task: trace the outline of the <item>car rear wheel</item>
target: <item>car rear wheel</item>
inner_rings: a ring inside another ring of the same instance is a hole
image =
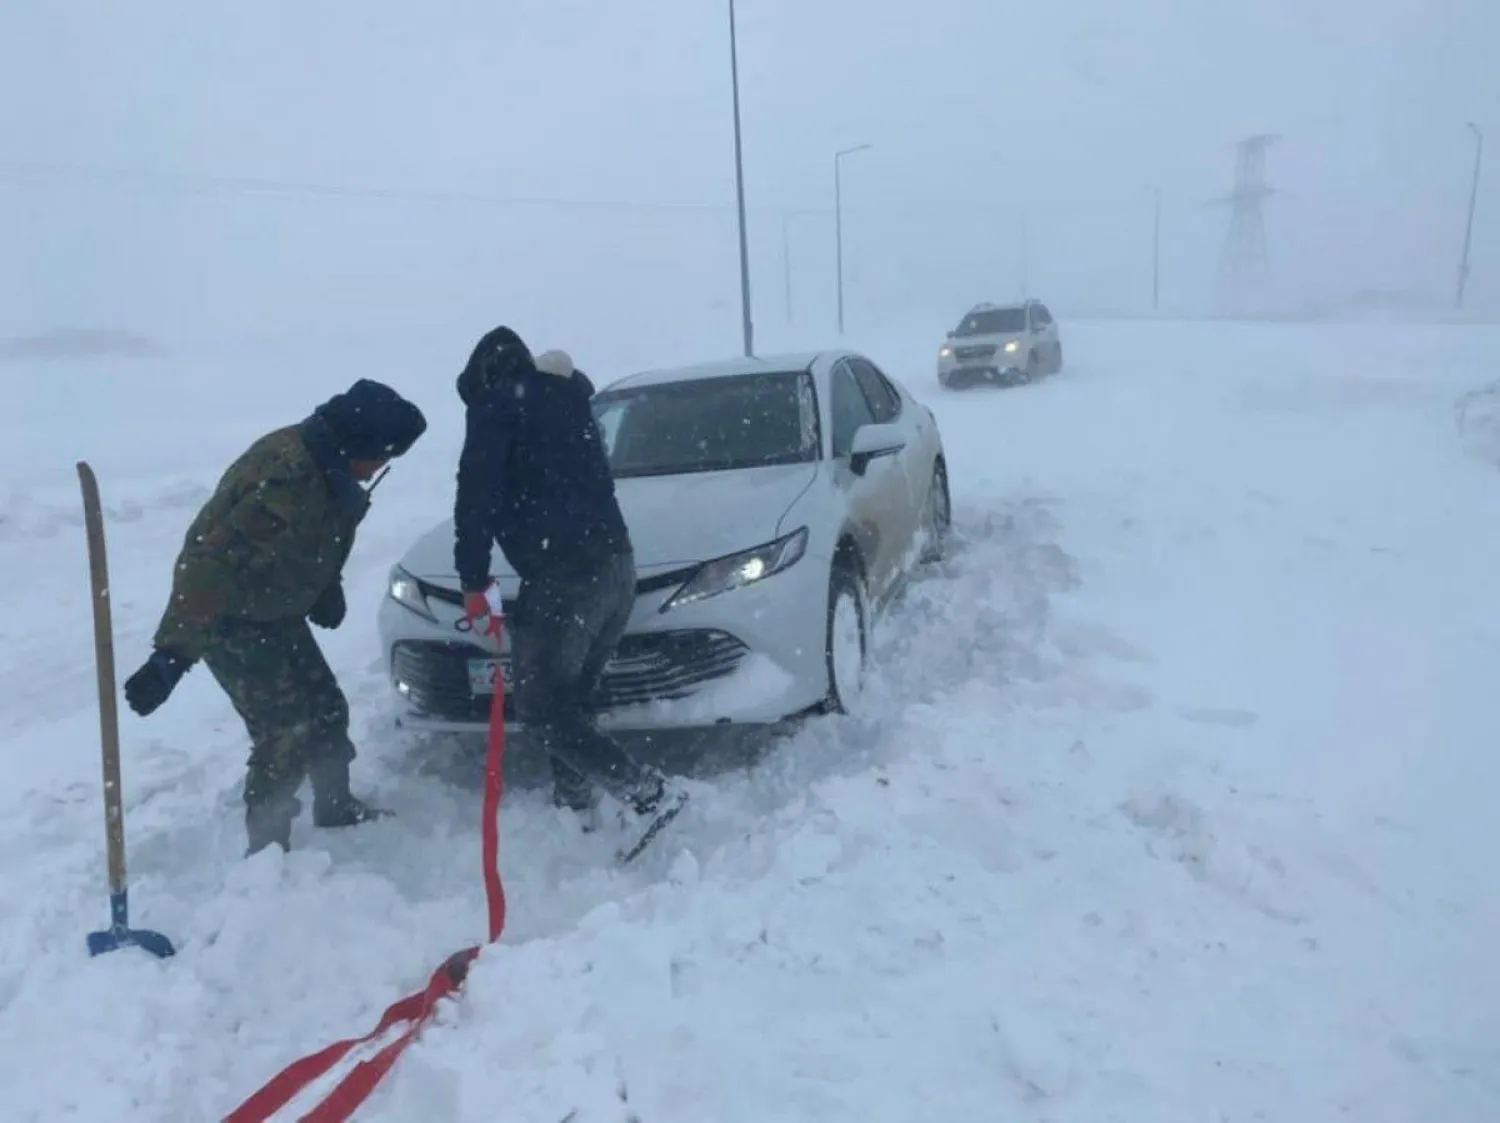
[[[868,616],[863,584],[855,565],[841,558],[831,572],[826,633],[826,660],[828,679],[828,695],[824,707],[826,712],[850,714],[862,695],[868,658]]]

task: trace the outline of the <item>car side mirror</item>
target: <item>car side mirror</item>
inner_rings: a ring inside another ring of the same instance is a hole
[[[899,453],[906,446],[906,438],[900,426],[892,424],[867,424],[857,429],[853,437],[849,459],[850,469],[855,475],[864,476],[870,462],[874,459]]]
[[[956,338],[957,334],[956,330],[948,330],[946,333],[946,338],[950,340]]]

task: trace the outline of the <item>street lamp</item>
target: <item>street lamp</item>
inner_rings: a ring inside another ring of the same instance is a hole
[[[748,247],[741,133],[735,7],[735,0],[729,0],[729,36],[731,55],[731,74],[733,105],[734,142],[738,221],[743,340],[744,354],[746,358],[753,356],[753,333],[748,258]]]
[[[1476,143],[1471,190],[1463,249],[1459,272],[1456,305],[1457,309],[1462,307],[1469,270],[1469,257],[1474,217],[1479,186],[1484,137],[1479,127],[1472,122],[1467,122],[1468,128],[1472,130],[1476,139]]]
[[[838,333],[842,336],[844,325],[843,266],[841,196],[841,172],[840,161],[845,156],[871,148],[871,144],[862,144],[835,152],[834,160],[835,182],[836,260]]]

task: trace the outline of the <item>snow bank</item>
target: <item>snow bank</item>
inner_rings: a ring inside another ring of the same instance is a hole
[[[946,396],[931,382],[928,340],[874,340],[870,351],[932,401],[948,439],[958,541],[951,557],[917,583],[879,632],[876,678],[861,714],[811,723],[751,770],[694,779],[695,802],[636,868],[610,868],[611,837],[584,837],[533,788],[514,786],[503,816],[502,859],[512,913],[507,935],[363,1113],[373,1121],[647,1121],[995,1119],[1488,1121],[1500,1116],[1500,993],[1490,961],[1500,928],[1491,797],[1500,772],[1489,742],[1500,717],[1491,671],[1500,643],[1500,487],[1491,468],[1468,457],[1452,425],[1459,398],[1493,378],[1495,332],[1099,323],[1067,327],[1068,372],[1036,387]],[[482,930],[477,860],[481,761],[452,740],[394,736],[372,621],[387,565],[448,503],[457,438],[446,366],[404,365],[434,401],[433,438],[383,486],[350,565],[350,622],[323,639],[356,711],[360,782],[400,816],[351,834],[322,835],[299,823],[293,853],[244,860],[237,802],[244,738],[227,704],[199,671],[149,723],[124,716],[134,914],[179,942],[177,960],[83,956],[83,935],[106,920],[86,573],[81,535],[65,533],[74,446],[105,463],[105,501],[140,509],[110,525],[121,665],[143,656],[189,506],[163,501],[174,479],[209,487],[239,434],[318,400],[331,363],[285,364],[242,386],[243,408],[206,409],[208,396],[79,407],[38,397],[71,447],[40,466],[9,458],[59,504],[50,538],[37,505],[0,549],[0,799],[0,1075],[8,1119],[217,1119],[291,1059],[372,1026],[379,1012]]]

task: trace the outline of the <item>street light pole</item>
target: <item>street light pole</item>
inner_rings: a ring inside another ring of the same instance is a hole
[[[728,0],[729,14],[729,35],[731,55],[731,74],[733,106],[734,141],[738,223],[743,340],[744,357],[753,357],[753,334],[748,257],[748,246],[742,148],[735,9],[735,0]]]
[[[787,322],[791,324],[794,318],[793,313],[792,274],[790,251],[790,212],[783,212],[783,251],[784,273],[784,286]]]
[[[1153,314],[1159,311],[1160,249],[1160,228],[1161,194],[1159,186],[1153,186],[1153,243],[1152,266],[1152,300]]]
[[[1468,122],[1468,128],[1472,130],[1476,138],[1476,146],[1473,169],[1473,173],[1463,249],[1459,272],[1456,303],[1456,308],[1462,308],[1469,269],[1469,256],[1480,177],[1484,138],[1481,129],[1472,122]]]
[[[1020,258],[1019,265],[1020,294],[1023,300],[1029,297],[1030,243],[1030,227],[1029,212],[1023,208],[1020,219]]]
[[[870,144],[862,144],[836,152],[834,159],[835,183],[836,264],[837,308],[837,326],[840,336],[844,331],[843,253],[842,244],[841,162],[842,157],[871,148]]]

